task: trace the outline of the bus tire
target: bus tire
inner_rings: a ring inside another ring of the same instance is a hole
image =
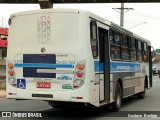
[[[59,109],[63,109],[67,106],[65,104],[58,102],[49,102],[49,106],[50,105],[54,108]]]
[[[115,96],[115,101],[116,102],[112,103],[112,107],[113,111],[118,112],[120,110],[122,99],[122,90],[120,85],[118,81],[116,85]]]
[[[140,99],[144,99],[146,94],[146,88],[144,83],[144,91],[139,93],[138,94],[138,98]]]
[[[54,108],[63,108],[63,106],[58,104],[57,104],[50,105]]]

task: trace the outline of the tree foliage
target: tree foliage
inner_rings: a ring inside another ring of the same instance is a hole
[[[156,57],[156,51],[154,50],[150,53],[152,53],[152,58]]]

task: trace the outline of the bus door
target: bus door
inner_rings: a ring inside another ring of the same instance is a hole
[[[152,78],[153,80],[152,75],[152,59],[151,50],[151,46],[148,46],[149,53],[148,58],[149,56],[149,85],[147,86],[148,88],[152,87]]]
[[[99,83],[100,87],[99,85],[100,91],[99,89],[100,93],[100,102],[107,101],[109,102],[110,98],[110,66],[109,51],[108,33],[108,30],[107,30],[103,28],[98,27],[99,43],[99,75],[100,85]]]

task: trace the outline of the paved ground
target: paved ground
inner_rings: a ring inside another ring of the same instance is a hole
[[[160,117],[153,118],[151,117],[145,118],[137,117],[139,118],[133,117],[118,117],[118,114],[123,114],[123,112],[126,112],[130,114],[133,112],[131,111],[137,111],[141,116],[141,112],[143,112],[148,111],[149,113],[147,114],[151,114],[149,111],[154,112],[152,111],[157,111],[159,115],[160,113],[160,88],[160,78],[157,76],[153,76],[153,88],[149,90],[147,90],[146,98],[144,99],[139,99],[135,96],[124,99],[120,112],[115,113],[108,108],[100,109],[77,109],[69,110],[71,109],[62,110],[56,109],[51,107],[47,102],[39,100],[28,100],[18,101],[11,99],[4,99],[6,98],[0,99],[0,111],[30,111],[45,113],[47,117],[47,120],[49,119],[56,120],[60,120],[58,119],[65,120],[90,120],[160,120]],[[11,118],[9,118],[12,120],[15,118]],[[33,118],[30,118],[30,120],[33,120]],[[3,120],[1,117],[0,120]],[[38,118],[39,120],[42,118]],[[14,119],[18,120],[17,119],[17,118]]]

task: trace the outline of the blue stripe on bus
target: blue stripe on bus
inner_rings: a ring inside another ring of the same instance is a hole
[[[100,61],[94,61],[94,71],[97,72],[104,72],[103,65],[104,67],[104,64],[99,62]]]
[[[38,64],[34,63],[25,63],[21,64],[14,64],[15,67],[38,67],[51,68],[73,68],[73,65],[71,64],[44,64],[36,63]]]
[[[110,62],[110,70],[111,72],[118,71],[130,71],[128,72],[140,71],[141,69],[140,64],[132,63],[117,62]],[[104,67],[103,69],[104,64],[99,62],[100,61],[94,61],[94,71],[97,72],[104,72]]]

